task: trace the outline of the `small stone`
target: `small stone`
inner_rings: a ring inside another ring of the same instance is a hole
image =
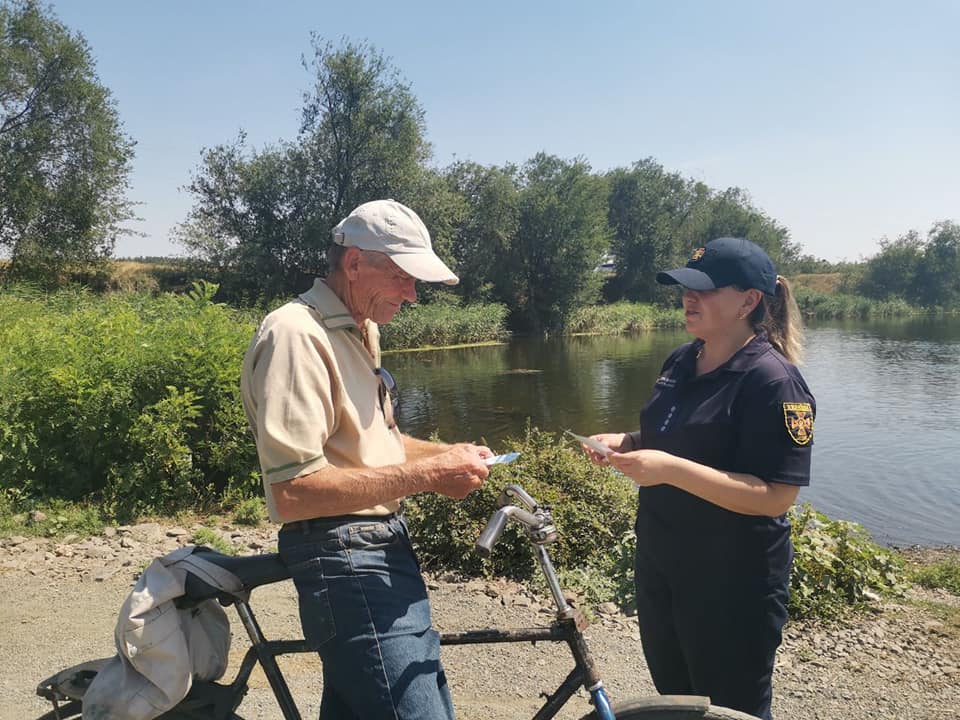
[[[87,547],[84,553],[85,557],[92,559],[104,559],[112,554],[109,548],[97,546]]]
[[[96,582],[102,582],[108,579],[117,572],[118,567],[104,567],[93,572],[93,577]]]
[[[28,524],[34,525],[44,522],[47,518],[46,514],[41,511],[37,510],[33,510],[28,513]]]
[[[108,526],[103,529],[102,535],[107,538],[113,538],[117,536],[117,529],[111,526]]]
[[[178,538],[189,535],[189,531],[181,527],[175,527],[167,530],[165,535],[168,537]]]

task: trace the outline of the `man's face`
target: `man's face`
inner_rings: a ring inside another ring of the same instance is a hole
[[[399,267],[385,254],[377,252],[360,250],[355,263],[350,295],[351,312],[380,324],[388,323],[399,310],[403,302],[416,302],[415,279]]]

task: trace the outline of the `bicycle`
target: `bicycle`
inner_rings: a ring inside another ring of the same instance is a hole
[[[553,693],[544,693],[545,702],[531,720],[550,720],[583,686],[594,709],[581,720],[757,720],[754,716],[710,704],[709,698],[696,696],[656,696],[637,698],[612,706],[582,632],[589,625],[583,614],[566,600],[546,548],[559,537],[549,507],[538,504],[521,486],[508,485],[498,498],[498,506],[475,543],[479,552],[489,556],[509,520],[520,523],[532,545],[557,610],[555,618],[549,626],[519,629],[483,629],[441,634],[441,645],[455,645],[549,641],[566,643],[576,665]],[[214,597],[224,606],[233,605],[252,643],[231,683],[195,681],[188,695],[176,706],[160,716],[157,720],[243,720],[236,712],[248,690],[248,679],[258,663],[267,679],[285,720],[302,719],[276,658],[287,654],[316,652],[306,640],[268,640],[263,634],[248,600],[249,592],[260,586],[290,579],[290,574],[277,553],[235,558],[203,547],[195,552],[235,574],[243,582],[243,598],[223,592],[192,575],[188,576],[184,596],[178,600],[178,607],[190,607]],[[39,683],[37,694],[53,703],[53,709],[37,720],[74,720],[81,717],[83,694],[98,671],[111,659],[106,657],[67,668]]]

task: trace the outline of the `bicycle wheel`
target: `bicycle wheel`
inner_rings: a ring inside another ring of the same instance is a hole
[[[758,720],[755,716],[730,709],[710,704],[709,698],[695,696],[665,695],[640,698],[625,701],[614,706],[613,709],[616,720]],[[596,713],[592,712],[581,720],[598,720]]]

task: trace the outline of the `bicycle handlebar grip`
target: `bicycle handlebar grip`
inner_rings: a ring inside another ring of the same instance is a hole
[[[508,518],[507,514],[502,510],[497,510],[491,517],[476,542],[476,546],[479,552],[486,557],[490,555],[494,546],[497,542],[504,529]]]

